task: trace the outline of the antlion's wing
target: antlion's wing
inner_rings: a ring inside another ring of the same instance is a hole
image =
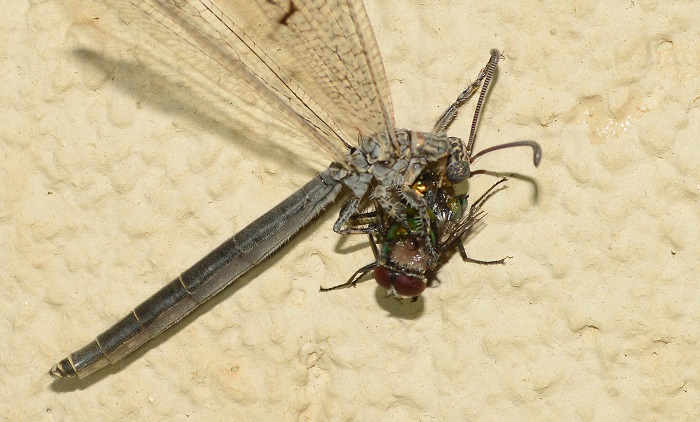
[[[235,1],[221,4],[226,11],[245,24],[246,31],[255,33],[257,44],[220,9],[208,0],[111,0],[106,4],[118,10],[123,18],[143,28],[172,52],[179,67],[186,67],[195,72],[194,78],[202,78],[219,88],[218,96],[227,97],[230,103],[241,111],[240,120],[247,114],[243,110],[259,110],[314,141],[330,154],[332,159],[342,163],[346,147],[355,145],[358,132],[385,132],[394,137],[393,119],[384,71],[375,41],[362,3],[353,1],[310,4],[287,3],[287,12],[279,14],[285,7],[261,0],[264,12],[252,10],[247,2]],[[321,18],[321,13],[332,13]]]
[[[394,152],[398,151],[392,105],[382,59],[362,0],[258,0],[266,14],[277,26],[276,31],[295,52],[296,63],[293,68],[296,74],[306,73],[311,86],[304,86],[317,102],[323,106],[338,122],[345,133],[357,135],[358,130],[362,134],[385,133],[391,141]]]

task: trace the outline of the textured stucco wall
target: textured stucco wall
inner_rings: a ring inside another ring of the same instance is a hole
[[[697,1],[558,2],[520,1],[366,1],[388,73],[398,125],[425,130],[485,63],[490,48],[500,48],[505,55],[478,133],[481,147],[518,139],[537,139],[546,151],[540,169],[534,169],[525,150],[495,154],[480,161],[481,167],[524,174],[488,202],[486,223],[467,243],[472,256],[486,259],[512,255],[507,267],[481,267],[452,260],[439,274],[443,283],[416,304],[392,302],[371,281],[349,290],[320,295],[317,286],[341,282],[372,257],[364,239],[343,239],[331,232],[336,206],[268,262],[143,351],[84,382],[55,385],[44,373],[59,359],[85,343],[227,237],[300,186],[324,163],[322,157],[303,162],[285,152],[239,137],[210,104],[136,60],[137,53],[110,42],[104,28],[127,28],[104,8],[76,0],[6,1],[0,8],[0,122],[0,371],[0,419],[5,420],[565,420],[697,420],[700,416],[700,205],[700,52]],[[450,134],[467,137],[471,111],[469,106]]]

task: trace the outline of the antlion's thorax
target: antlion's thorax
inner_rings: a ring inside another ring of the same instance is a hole
[[[386,133],[371,134],[366,136],[361,136],[359,147],[348,151],[345,161],[350,168],[345,176],[340,179],[344,184],[350,188],[357,197],[363,197],[372,179],[378,184],[388,188],[397,188],[411,185],[426,166],[430,163],[447,157],[450,151],[450,143],[446,135],[403,129],[396,131],[393,141]]]

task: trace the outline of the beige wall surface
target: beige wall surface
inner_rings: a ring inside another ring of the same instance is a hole
[[[471,255],[484,260],[512,256],[505,266],[483,267],[454,258],[438,273],[442,283],[413,304],[390,300],[372,280],[340,292],[318,293],[318,286],[340,283],[373,258],[365,237],[338,237],[331,228],[339,206],[334,207],[267,262],[135,355],[80,382],[52,383],[46,372],[54,363],[87,342],[214,247],[302,185],[329,160],[310,145],[268,125],[239,126],[226,120],[235,99],[202,94],[185,79],[166,75],[146,58],[152,42],[100,4],[75,0],[20,1],[0,5],[0,234],[0,420],[381,420],[386,421],[529,420],[700,420],[700,45],[700,3],[653,1],[600,2],[367,0],[366,4],[385,63],[398,127],[426,130],[487,61],[490,48],[499,48],[504,56],[479,128],[479,147],[522,139],[536,139],[545,150],[541,167],[534,169],[527,150],[511,150],[483,157],[479,167],[517,176],[486,204],[487,218],[466,243]],[[451,136],[468,137],[473,102],[450,129]],[[478,193],[491,179],[484,176],[469,187]]]

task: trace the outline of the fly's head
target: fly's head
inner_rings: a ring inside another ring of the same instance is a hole
[[[393,227],[397,230],[390,233],[383,239],[379,260],[379,264],[374,270],[375,281],[382,287],[386,289],[391,296],[399,299],[410,298],[415,301],[418,296],[425,290],[429,283],[426,274],[437,264],[427,251],[423,239],[412,234],[402,226],[397,224]]]
[[[411,275],[395,269],[390,268],[386,266],[381,265],[374,268],[374,277],[376,282],[382,287],[387,290],[390,295],[398,299],[404,299],[409,298],[413,301],[417,300],[418,296],[424,291],[427,286],[427,282],[425,277],[420,275]]]

